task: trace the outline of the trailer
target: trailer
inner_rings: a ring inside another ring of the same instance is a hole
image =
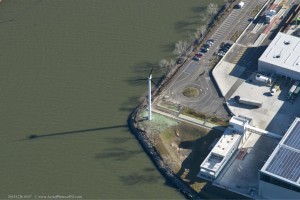
[[[259,108],[262,106],[263,102],[256,100],[249,99],[243,98],[239,97],[241,96],[236,96],[235,99],[241,104],[243,104],[253,106]]]

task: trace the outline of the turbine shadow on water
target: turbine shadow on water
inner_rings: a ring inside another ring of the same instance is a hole
[[[87,132],[98,131],[111,129],[122,128],[127,128],[127,125],[117,125],[115,126],[110,126],[97,128],[89,129],[78,130],[74,131],[70,131],[55,133],[43,134],[39,135],[33,134],[28,136],[27,139],[28,140],[29,140],[45,137],[58,136],[72,134],[85,133]]]

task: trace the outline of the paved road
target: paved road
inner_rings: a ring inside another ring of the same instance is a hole
[[[214,53],[218,51],[218,49],[222,42],[228,42],[232,34],[238,30],[243,31],[250,22],[248,21],[250,14],[258,4],[263,4],[268,0],[245,0],[245,6],[241,9],[234,9],[227,17],[211,37],[215,42],[208,53],[206,53],[200,61],[189,60],[184,68],[182,68],[170,82],[164,91],[163,96],[169,96],[171,101],[194,109],[203,112],[218,115],[216,116],[227,117],[228,114],[223,106],[224,98],[219,95],[210,77],[210,68],[209,59],[211,59]],[[200,95],[198,97],[190,98],[185,97],[182,93],[183,89],[189,86],[191,86],[196,88],[200,91]]]
[[[230,75],[234,75],[234,71],[238,71],[241,66],[246,68],[245,72],[237,75],[240,79],[237,80],[229,91],[225,94],[225,98],[227,101],[243,82],[243,78],[245,81],[253,72],[257,71],[258,61],[259,58],[265,50],[271,41],[270,35],[273,33],[268,34],[259,46],[253,46],[258,37],[262,34],[267,25],[263,24],[263,20],[257,20],[257,23],[252,23],[247,29],[244,34],[231,49],[229,53],[226,56],[224,60],[237,65],[232,74]],[[288,9],[284,14],[283,17],[288,13]],[[300,0],[295,1],[299,4]],[[274,28],[275,29],[277,28],[277,24]],[[259,27],[259,29],[255,28]]]

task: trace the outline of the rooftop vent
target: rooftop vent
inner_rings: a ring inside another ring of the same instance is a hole
[[[286,45],[289,45],[290,43],[290,41],[284,41],[285,46]]]
[[[278,55],[274,55],[273,58],[280,58],[280,54]]]

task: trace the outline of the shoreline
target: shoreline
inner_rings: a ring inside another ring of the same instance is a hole
[[[143,149],[149,157],[152,162],[160,173],[161,173],[168,183],[170,183],[182,194],[187,198],[190,199],[202,199],[196,191],[195,191],[188,185],[182,180],[176,176],[173,172],[164,162],[160,155],[157,151],[152,145],[145,134],[145,132],[137,127],[137,123],[136,118],[137,114],[143,106],[142,107],[143,103],[136,108],[132,112],[129,116],[128,121],[128,126],[130,130],[135,136],[142,147]]]
[[[138,114],[141,110],[148,105],[146,96],[144,99],[130,114],[127,121],[129,129],[134,135],[142,147],[143,149],[157,169],[165,179],[166,181],[174,186],[174,189],[177,189],[182,195],[188,199],[205,199],[191,187],[179,177],[176,176],[176,175],[163,160],[161,156],[154,146],[152,145],[147,136],[145,131],[141,130],[137,126],[139,122],[137,118]],[[235,1],[232,1],[226,10],[225,6],[224,4],[213,18],[218,20],[212,21],[208,24],[208,28],[204,36],[201,40],[197,45],[192,45],[189,47],[193,47],[182,64],[178,65],[174,68],[168,73],[162,76],[158,86],[152,91],[152,102],[154,102],[156,98],[161,92],[163,89],[169,82],[177,73],[184,65],[188,60],[190,60],[194,50],[198,48],[210,35],[214,29],[219,25],[214,23],[216,22],[218,23],[226,18],[228,9],[230,9]]]

